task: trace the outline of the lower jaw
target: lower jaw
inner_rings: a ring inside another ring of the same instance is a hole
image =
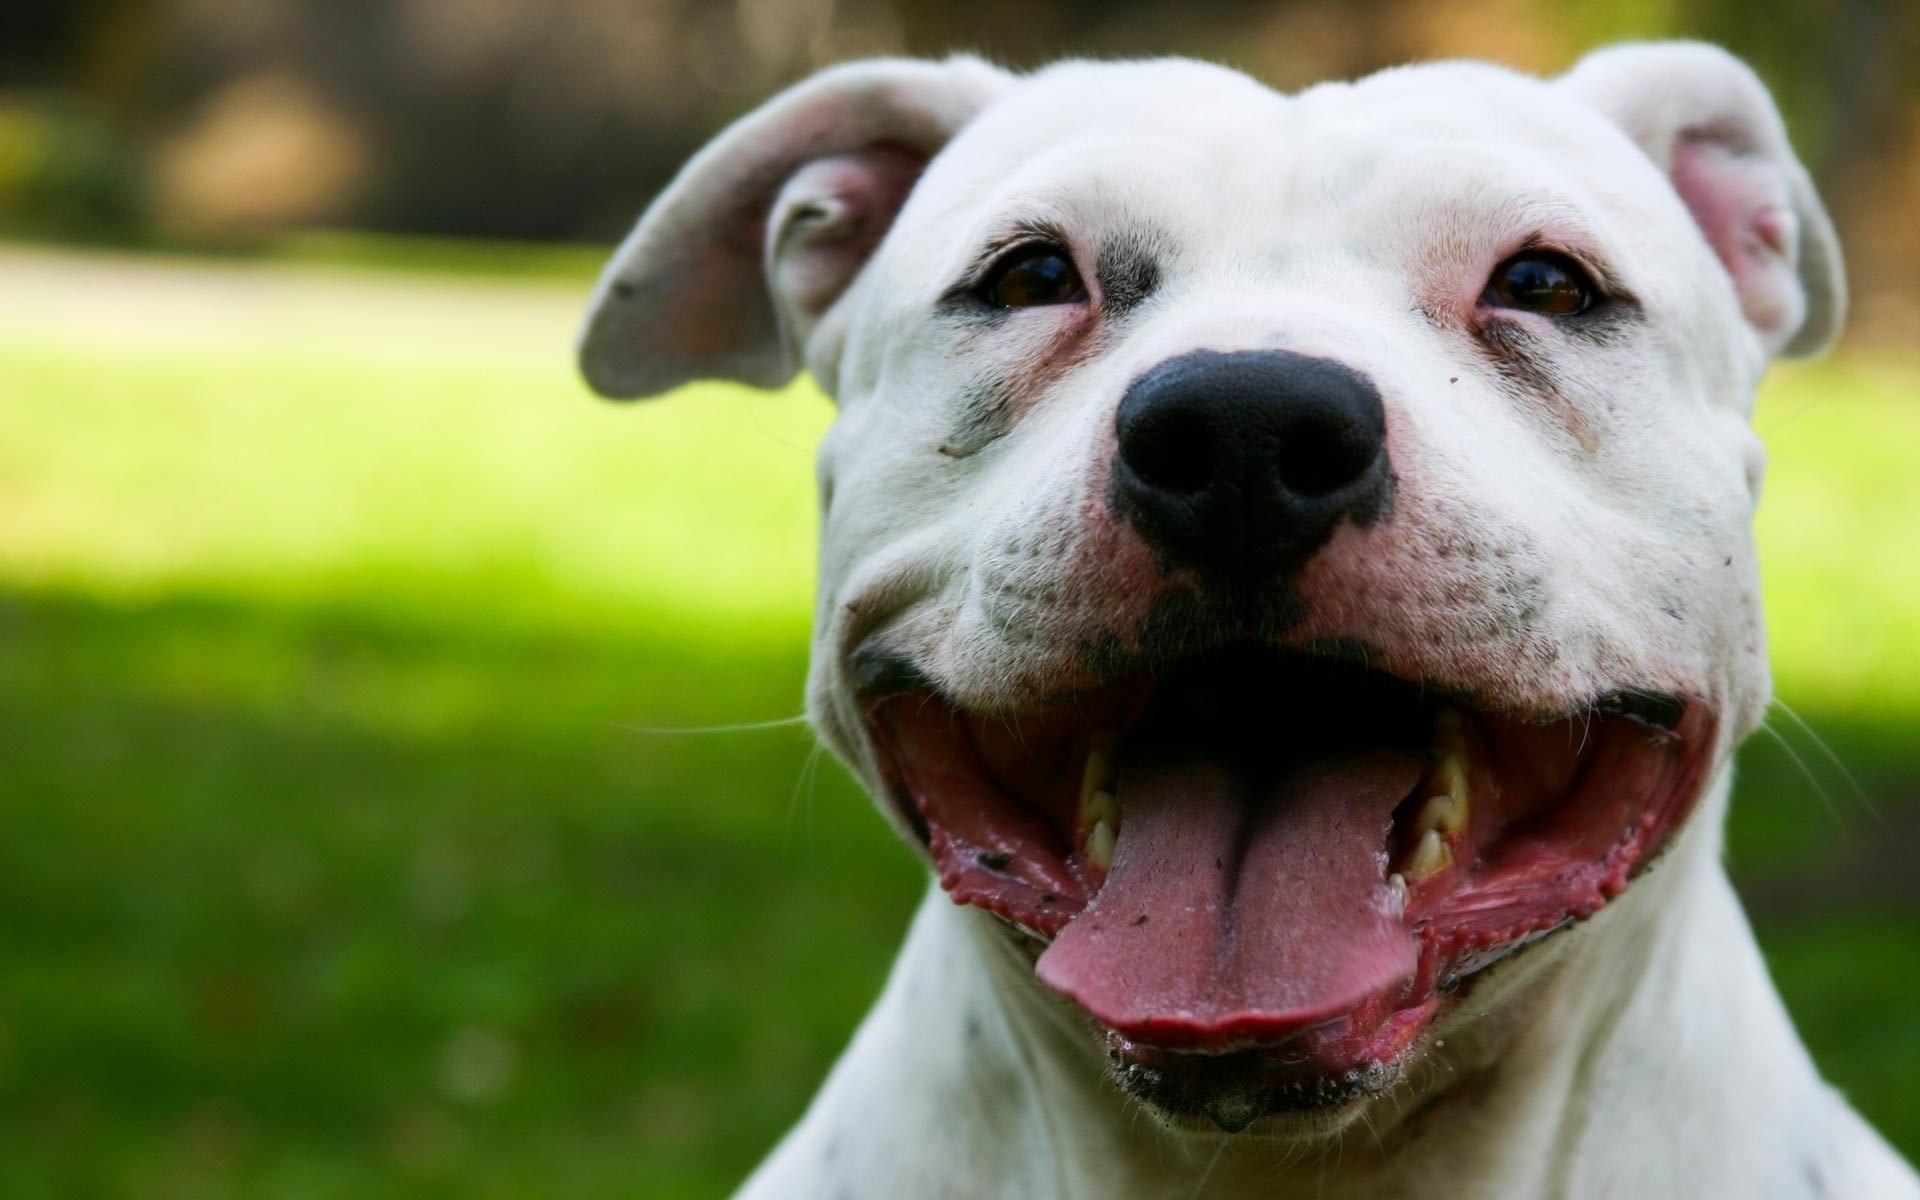
[[[1105,1036],[1109,1069],[1122,1090],[1172,1117],[1200,1117],[1227,1132],[1238,1132],[1260,1118],[1280,1114],[1325,1113],[1385,1092],[1399,1081],[1442,1004],[1437,997],[1392,1011],[1377,1025],[1362,1032],[1348,1017],[1275,1043],[1224,1053],[1199,1053],[1143,1044],[1110,1029]]]

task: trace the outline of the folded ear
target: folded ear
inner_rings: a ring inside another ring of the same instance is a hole
[[[1807,355],[1827,347],[1845,316],[1845,281],[1837,237],[1804,168],[1794,155],[1781,118],[1766,88],[1748,67],[1723,50],[1698,42],[1617,45],[1586,56],[1561,81],[1619,125],[1670,179],[1733,280],[1745,316],[1771,354]]]
[[[958,57],[945,61],[871,60],[834,67],[792,88],[726,129],[691,161],[648,209],[608,265],[593,296],[578,343],[579,363],[588,384],[604,396],[627,398],[655,395],[695,379],[726,378],[769,387],[789,382],[798,369],[796,347],[851,284],[891,224],[926,163],[1011,80],[1006,73],[975,58]]]

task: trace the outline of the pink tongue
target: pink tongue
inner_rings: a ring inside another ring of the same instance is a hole
[[[1151,752],[1124,764],[1116,788],[1123,816],[1111,870],[1095,899],[1065,927],[1037,963],[1038,978],[1136,1042],[1224,1049],[1237,1042],[1273,1040],[1344,1014],[1412,978],[1417,950],[1384,885],[1385,843],[1393,809],[1420,780],[1421,759],[1400,750],[1345,750],[1276,767],[1252,768],[1207,751],[1184,748]]]

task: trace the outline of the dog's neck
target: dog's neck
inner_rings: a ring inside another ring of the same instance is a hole
[[[1627,1194],[1642,1161],[1671,1173],[1674,1158],[1645,1152],[1683,1134],[1671,1128],[1644,1128],[1647,1113],[1688,1113],[1701,1178],[1727,1179],[1724,1155],[1786,1152],[1779,1146],[1755,1148],[1749,1128],[1787,1128],[1797,1096],[1820,1086],[1770,986],[1718,857],[1730,778],[1724,770],[1688,829],[1652,871],[1588,924],[1539,948],[1552,962],[1530,965],[1519,985],[1493,975],[1476,985],[1462,1005],[1485,1014],[1459,1023],[1406,1083],[1337,1135],[1300,1140],[1169,1131],[1106,1083],[1098,1046],[1069,1007],[1034,982],[1030,961],[990,918],[931,893],[883,999],[829,1089],[854,1089],[847,1099],[895,1106],[888,1116],[899,1152],[916,1160],[913,1171],[939,1195],[940,1181],[999,1179],[1003,1195],[1116,1196],[1349,1196],[1415,1193],[1482,1197]],[[886,1085],[888,1066],[911,1058],[917,1072],[912,1087]],[[1656,1079],[1680,1099],[1650,1108],[1639,1092]],[[889,1155],[885,1146],[848,1151],[850,1137],[822,1131],[838,1154]],[[1676,1195],[1670,1173],[1638,1194]]]

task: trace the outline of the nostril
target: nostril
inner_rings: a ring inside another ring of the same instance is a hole
[[[1216,471],[1214,440],[1201,413],[1162,413],[1162,419],[1135,423],[1123,437],[1122,452],[1128,467],[1144,486],[1164,493],[1185,495],[1205,491],[1213,481]]]
[[[1198,438],[1168,439],[1161,442],[1143,442],[1127,455],[1127,465],[1142,483],[1156,491],[1185,495],[1196,492],[1205,492],[1213,478],[1213,448]]]
[[[1321,430],[1318,435],[1293,436],[1280,442],[1276,465],[1279,485],[1286,491],[1302,499],[1317,499],[1337,492],[1365,474],[1379,453],[1379,442],[1354,429]]]

